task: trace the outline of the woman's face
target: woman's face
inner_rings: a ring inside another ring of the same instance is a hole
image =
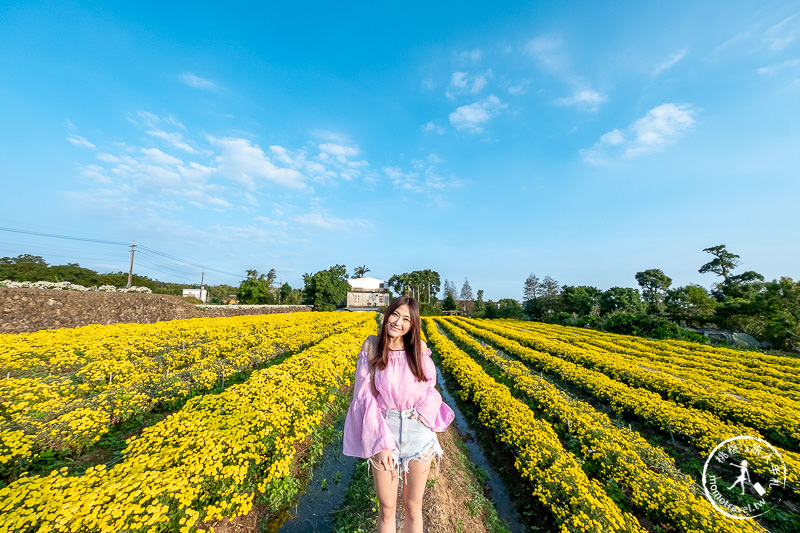
[[[387,330],[389,337],[401,337],[410,331],[412,324],[412,320],[409,308],[407,305],[400,305],[387,319]]]

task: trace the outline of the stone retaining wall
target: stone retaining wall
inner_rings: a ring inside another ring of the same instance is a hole
[[[177,296],[166,295],[130,293],[85,292],[37,289],[13,289],[0,287],[0,333],[19,333],[36,331],[44,329],[69,328],[93,324],[144,323],[209,316],[214,317],[310,311],[310,307],[304,306],[196,306]]]

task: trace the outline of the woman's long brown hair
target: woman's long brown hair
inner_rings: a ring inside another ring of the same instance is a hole
[[[411,328],[403,337],[407,363],[413,375],[420,381],[427,381],[422,365],[421,331],[419,307],[416,299],[403,295],[392,301],[386,310],[378,339],[377,354],[370,362],[371,375],[376,368],[383,370],[388,363],[389,355],[388,319],[402,305],[408,306],[411,320]],[[374,395],[379,394],[372,379],[372,388]]]

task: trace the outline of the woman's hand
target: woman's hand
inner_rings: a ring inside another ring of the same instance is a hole
[[[394,466],[392,456],[392,452],[389,450],[383,450],[375,455],[373,459],[377,467],[385,471],[394,471]]]

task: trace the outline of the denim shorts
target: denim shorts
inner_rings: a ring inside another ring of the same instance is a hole
[[[403,410],[383,410],[384,417],[395,441],[395,449],[392,454],[393,464],[401,470],[404,474],[408,473],[410,462],[415,460],[427,461],[437,457],[437,477],[439,463],[443,454],[443,451],[434,432],[420,421],[415,408]],[[370,464],[376,471],[386,471],[375,463],[374,459],[370,457]]]

